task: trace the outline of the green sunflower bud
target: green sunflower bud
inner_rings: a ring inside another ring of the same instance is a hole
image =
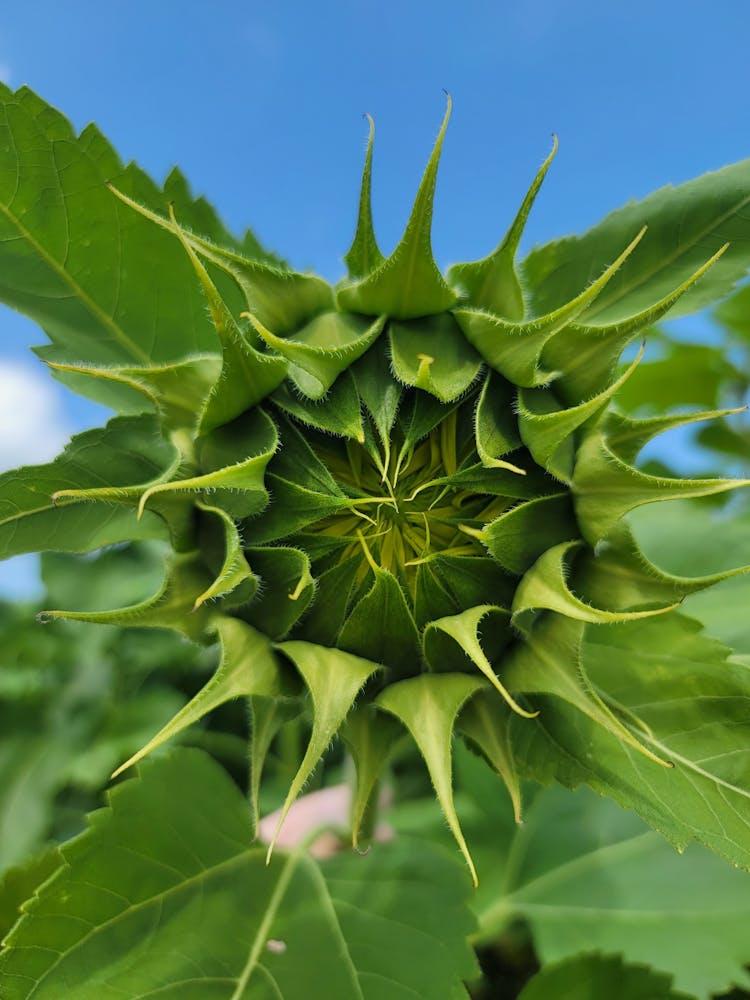
[[[222,703],[242,695],[252,704],[252,785],[255,802],[265,755],[278,729],[302,708],[310,714],[311,736],[284,806],[284,816],[333,738],[341,733],[353,757],[359,784],[354,803],[354,842],[392,748],[408,733],[424,759],[441,806],[474,875],[452,800],[452,742],[456,733],[479,751],[503,778],[520,820],[520,782],[512,731],[540,724],[541,694],[562,699],[658,768],[672,766],[651,744],[648,727],[590,682],[580,654],[585,623],[618,623],[670,613],[689,594],[729,574],[687,580],[660,572],[642,558],[622,518],[641,503],[731,491],[743,481],[663,479],[632,467],[639,449],[652,435],[696,415],[637,421],[617,414],[612,401],[641,358],[620,371],[620,352],[678,303],[725,254],[726,245],[712,247],[699,262],[683,253],[669,289],[645,279],[655,252],[642,221],[621,217],[621,241],[603,261],[593,256],[583,279],[573,267],[553,284],[550,275],[565,269],[565,255],[519,274],[515,258],[523,228],[558,143],[537,174],[506,236],[488,257],[441,272],[432,256],[430,230],[439,159],[451,101],[401,240],[387,258],[377,248],[370,207],[373,129],[368,143],[356,235],[346,259],[350,276],[338,286],[197,234],[176,205],[167,218],[135,182],[111,187],[106,211],[132,217],[165,254],[179,249],[207,303],[216,344],[167,358],[141,351],[127,363],[103,349],[84,362],[52,357],[53,368],[84,391],[126,393],[132,413],[75,439],[57,463],[17,473],[15,507],[3,523],[13,525],[15,552],[50,537],[52,546],[80,550],[132,538],[168,537],[174,550],[161,591],[138,606],[94,614],[50,610],[47,615],[180,630],[194,640],[220,644],[220,666],[201,692],[117,774]],[[75,345],[85,350],[86,327]]]

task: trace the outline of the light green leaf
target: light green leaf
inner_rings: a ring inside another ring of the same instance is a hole
[[[750,692],[750,668],[739,660],[727,659],[728,649],[700,634],[700,624],[675,614],[622,625],[588,627],[581,664],[591,685],[601,693],[636,742],[675,764],[671,769],[657,767],[614,732],[614,737],[560,700],[544,700],[535,728],[525,722],[523,731],[514,725],[518,759],[527,762],[529,773],[542,782],[554,779],[572,787],[584,782],[628,808],[635,809],[646,821],[681,849],[693,838],[736,865],[750,869],[750,726],[747,709]],[[546,654],[553,670],[568,656],[559,636],[550,636]],[[514,690],[527,687],[534,666],[528,661],[517,674],[511,667],[506,678]]]
[[[538,793],[528,807],[523,829],[515,830],[509,839],[487,837],[486,851],[481,853],[483,879],[476,903],[481,940],[494,940],[513,920],[524,919],[531,929],[535,950],[544,965],[574,958],[580,952],[620,953],[627,963],[649,965],[673,976],[675,988],[703,1000],[736,986],[750,987],[750,976],[744,969],[750,949],[743,931],[750,908],[750,874],[733,868],[704,848],[692,844],[683,855],[631,813],[584,788],[572,794],[558,787]],[[521,858],[514,868],[511,857]],[[604,990],[596,999],[611,993]]]
[[[561,331],[546,344],[542,356],[543,367],[552,368],[561,372],[556,388],[564,400],[573,404],[582,402],[606,388],[615,377],[617,363],[624,347],[639,335],[653,337],[656,331],[652,328],[674,305],[723,255],[727,249],[725,245],[684,281],[658,302],[625,319],[606,323],[573,323]],[[666,386],[662,383],[658,387],[658,397],[663,398]],[[674,376],[669,373],[670,384]]]
[[[644,967],[625,965],[619,957],[606,957],[598,955],[582,955],[559,964],[544,968],[530,980],[519,996],[519,1000],[548,1000],[552,997],[563,997],[567,1000],[598,1000],[605,996],[611,1000],[690,1000],[690,998],[672,991],[670,977]]]
[[[209,307],[211,318],[222,348],[222,364],[220,374],[211,387],[210,393],[200,411],[199,431],[204,434],[233,420],[260,402],[284,380],[288,368],[283,360],[260,353],[248,341],[191,245],[186,235],[177,224],[173,207],[169,207],[175,233],[182,244],[194,269]]]
[[[621,611],[611,610],[588,603],[576,595],[568,584],[571,573],[570,561],[573,554],[581,549],[582,542],[565,542],[548,549],[524,575],[515,593],[512,610],[512,622],[520,629],[527,630],[533,612],[542,609],[550,610],[579,621],[593,623],[612,623],[639,619],[669,612],[679,606],[680,601],[645,610]],[[610,577],[620,570],[629,571],[626,559],[619,559],[616,551],[607,561],[606,567],[598,566],[609,584],[609,590],[616,590],[618,597],[622,595],[623,588],[620,580],[615,579],[614,586]],[[642,576],[647,586],[649,581],[645,569],[629,580],[635,593],[627,595],[636,599],[626,603],[645,603],[654,593],[639,594],[637,583],[638,577]],[[590,587],[590,591],[601,603],[605,603],[609,593],[601,593],[597,587]],[[662,603],[666,595],[660,594]],[[596,566],[595,558],[591,563]]]
[[[698,344],[680,344],[669,347],[664,357],[642,365],[618,396],[618,406],[626,411],[647,414],[663,413],[667,408],[694,406],[713,409],[721,403],[724,383],[739,378],[739,373],[722,348]]]
[[[535,177],[508,232],[495,250],[486,257],[475,262],[456,264],[449,269],[447,277],[450,284],[459,286],[465,294],[471,306],[513,321],[522,320],[525,312],[523,289],[516,273],[515,258],[523,231],[534,202],[548,170],[557,152],[558,140],[554,135],[552,150]]]
[[[342,651],[302,641],[289,641],[278,644],[277,648],[291,659],[301,676],[310,694],[313,710],[313,726],[308,747],[285,800],[268,852],[269,859],[274,845],[289,810],[349,712],[360,690],[372,675],[382,669],[380,665]]]
[[[101,488],[103,480],[114,498],[134,485],[147,483],[161,476],[175,461],[175,450],[159,437],[155,418],[151,416],[114,418],[104,429],[91,430],[75,436],[60,456],[48,465],[26,467],[0,476],[0,554],[4,558],[24,552],[52,549],[75,552],[87,551],[125,540],[166,537],[166,527],[154,513],[137,524],[134,510],[108,503],[82,502],[60,496],[63,491],[78,492]]]
[[[119,785],[111,794],[109,807],[92,815],[88,831],[62,849],[67,865],[43,887],[9,937],[0,965],[7,1000],[58,1000],[62,995],[81,1000],[99,1000],[109,993],[142,999],[155,993],[182,1000],[269,1000],[308,1000],[312,983],[323,983],[329,1000],[381,1000],[386,982],[389,1000],[453,1000],[462,994],[461,981],[476,974],[476,964],[465,938],[473,925],[466,907],[466,884],[454,862],[430,847],[384,846],[366,858],[341,857],[320,868],[303,852],[276,856],[267,867],[263,850],[251,847],[252,828],[246,803],[232,781],[211,759],[198,751],[182,750],[165,759],[142,765],[142,778]],[[233,914],[229,933],[226,913]]]
[[[452,775],[452,737],[457,715],[467,700],[487,685],[487,681],[462,674],[422,674],[387,686],[375,700],[376,705],[400,719],[412,735],[426,763],[439,803],[455,839],[468,865],[474,884],[478,885],[476,871],[459,823],[453,800]]]
[[[449,95],[447,110],[431,156],[421,182],[407,226],[398,245],[391,255],[355,284],[342,287],[338,292],[337,301],[341,309],[368,315],[386,315],[395,319],[410,319],[444,312],[456,302],[457,296],[444,279],[433,258],[431,244],[431,225],[436,181],[441,149],[451,110],[451,99]]]
[[[57,618],[107,625],[114,625],[126,627],[165,628],[176,630],[197,641],[203,638],[210,621],[210,614],[207,608],[198,604],[200,597],[209,589],[211,581],[198,553],[174,554],[167,567],[162,585],[154,595],[136,604],[118,609],[97,611],[45,610],[38,616],[40,621],[49,621]]]
[[[709,589],[690,595],[684,603],[685,613],[693,616],[702,622],[711,636],[720,640],[737,653],[750,654],[750,617],[738,610],[750,607],[750,575],[735,575],[730,569],[746,552],[750,526],[750,518],[746,511],[729,516],[689,501],[681,501],[670,505],[670,518],[664,518],[657,507],[644,507],[635,511],[629,520],[637,541],[649,558],[677,573],[695,572],[722,575],[729,571],[732,577]]]
[[[463,394],[476,379],[483,361],[466,340],[462,332],[449,313],[423,318],[404,323],[391,322],[388,329],[391,352],[391,362],[395,376],[407,385],[414,386],[431,394],[443,403],[449,403]]]

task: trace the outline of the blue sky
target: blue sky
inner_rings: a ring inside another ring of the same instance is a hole
[[[39,0],[4,10],[0,27],[0,76],[15,87],[25,82],[80,126],[96,121],[126,161],[133,158],[159,179],[178,162],[198,192],[206,195],[235,230],[251,225],[261,240],[302,268],[311,267],[333,280],[342,274],[340,259],[351,237],[366,129],[361,113],[371,112],[377,127],[373,200],[377,232],[384,249],[397,240],[444,110],[443,87],[454,95],[454,111],[441,165],[434,231],[435,254],[441,263],[481,256],[497,242],[556,131],[561,149],[528,226],[525,246],[588,227],[608,211],[656,188],[750,156],[750,62],[747,57],[750,11],[746,0],[606,3],[574,0],[428,2],[341,0],[269,2],[144,2],[110,5],[83,0],[68,5]],[[12,313],[0,314],[0,409],[19,414],[8,388],[34,378],[36,403],[0,448],[2,465],[16,464],[18,447],[31,461],[49,458],[66,434],[101,420],[104,414],[56,388],[27,350],[44,336]],[[7,565],[0,589],[33,587],[32,563]]]

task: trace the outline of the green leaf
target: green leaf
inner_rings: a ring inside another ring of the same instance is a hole
[[[546,967],[531,979],[519,996],[519,1000],[548,1000],[552,997],[563,997],[567,1000],[598,1000],[605,996],[611,1000],[691,1000],[684,995],[672,991],[670,977],[644,967],[625,965],[619,957],[605,957],[598,955],[582,955],[553,966]]]
[[[527,808],[524,827],[504,837],[504,831],[486,832],[486,850],[478,852],[483,880],[476,901],[481,941],[493,940],[514,921],[522,918],[529,924],[536,952],[544,965],[574,958],[580,952],[620,953],[626,963],[649,965],[673,976],[675,988],[703,1000],[736,986],[750,987],[750,977],[743,967],[750,952],[744,929],[750,907],[750,876],[694,844],[682,855],[635,816],[585,788],[573,794],[556,787],[538,793]],[[521,860],[517,867],[512,864],[513,855]],[[596,999],[611,993],[603,989]]]
[[[514,819],[517,824],[522,824],[522,809],[520,779],[513,752],[510,722],[512,710],[507,701],[493,690],[478,691],[462,709],[457,720],[456,729],[470,746],[477,750],[505,784],[512,803]]]
[[[272,698],[287,697],[295,693],[294,686],[285,678],[273,653],[270,641],[251,627],[236,619],[221,617],[214,622],[221,646],[221,660],[213,676],[183,708],[139,750],[117,768],[112,777],[116,777],[216,708],[232,699],[257,695]]]
[[[589,421],[594,422],[605,410],[613,397],[635,372],[643,354],[643,348],[620,377],[596,395],[577,405],[565,408],[560,406],[555,397],[554,390],[536,389],[519,389],[517,406],[518,416],[518,428],[520,436],[538,464],[562,481],[568,482],[573,473],[575,458],[575,442],[572,434]]]
[[[175,233],[182,244],[194,269],[209,307],[212,321],[222,348],[222,365],[220,374],[211,387],[211,391],[200,412],[199,431],[204,434],[233,420],[260,402],[284,380],[288,368],[282,359],[268,356],[256,350],[246,338],[184,233],[176,223],[174,209],[170,205],[170,213]]]
[[[242,611],[243,617],[266,635],[276,639],[284,637],[305,612],[314,595],[315,584],[311,574],[309,558],[305,552],[294,548],[276,546],[267,548],[251,548],[246,551],[260,581],[259,592],[253,602]]]
[[[479,533],[479,537],[500,565],[517,574],[522,574],[549,548],[564,541],[575,541],[579,535],[568,494],[560,493],[519,504],[490,523]]]
[[[157,993],[182,1000],[275,998],[308,1000],[312,983],[323,983],[329,1000],[453,1000],[462,994],[461,980],[476,974],[476,964],[465,938],[473,925],[467,910],[465,881],[454,862],[430,847],[383,846],[368,857],[341,857],[320,868],[302,852],[276,856],[267,867],[262,849],[251,847],[252,829],[246,803],[224,771],[199,751],[184,750],[142,768],[142,778],[119,785],[111,794],[109,807],[91,816],[89,831],[63,848],[66,866],[41,890],[11,934],[0,964],[7,1000],[71,997],[89,1000],[116,993],[135,998]],[[227,912],[232,914],[231,933],[227,929]]]
[[[77,492],[104,488],[109,500],[133,486],[145,484],[161,477],[174,463],[176,451],[159,437],[155,418],[151,416],[114,418],[104,429],[91,430],[75,436],[58,458],[47,465],[26,467],[0,476],[0,555],[5,558],[19,553],[49,549],[76,552],[87,551],[125,540],[144,538],[165,538],[166,530],[161,520],[152,513],[137,524],[134,510],[109,503],[81,502],[74,497]],[[69,497],[61,496],[65,491],[72,491]]]
[[[0,939],[4,939],[21,914],[22,905],[33,896],[38,888],[60,867],[62,860],[56,846],[49,846],[40,853],[5,872],[0,882]]]
[[[377,810],[378,780],[385,764],[392,753],[398,749],[404,734],[402,728],[395,719],[377,712],[371,704],[356,707],[346,719],[341,731],[341,735],[351,753],[356,773],[356,787],[351,810],[352,844],[356,850],[359,846],[361,830],[366,819]]]
[[[451,744],[456,718],[465,702],[485,686],[488,681],[461,674],[423,674],[387,686],[375,700],[376,705],[400,719],[410,732],[426,763],[439,803],[454,837],[467,863],[475,886],[478,884],[476,871],[459,823],[453,800],[452,775],[452,753]]]
[[[736,865],[750,869],[750,800],[747,777],[750,772],[750,725],[746,709],[750,691],[750,667],[727,658],[728,649],[700,634],[700,625],[675,613],[646,621],[588,628],[581,666],[589,680],[620,719],[620,725],[632,734],[633,745],[613,731],[613,736],[559,699],[542,699],[540,715],[534,726],[514,727],[518,760],[525,760],[529,774],[544,782],[554,779],[572,787],[584,782],[628,808],[635,809],[646,821],[681,849],[693,838]],[[526,661],[517,675],[511,666],[505,678],[513,690],[528,688],[534,666]],[[559,637],[551,635],[547,655],[558,671],[569,656]],[[637,750],[638,744],[675,764],[671,770],[656,766]]]
[[[750,521],[747,511],[733,517],[723,516],[708,508],[688,501],[671,504],[669,518],[664,518],[658,508],[644,507],[634,512],[630,519],[637,541],[649,558],[677,573],[697,572],[722,575],[745,553]],[[708,633],[739,653],[750,654],[750,618],[738,610],[750,606],[750,577],[746,575],[733,576],[702,592],[689,595],[684,604],[685,613],[693,616],[704,624]],[[690,545],[685,545],[685,538],[690,539]]]
[[[517,588],[513,603],[513,622],[519,629],[526,629],[530,612],[542,609],[553,611],[579,621],[593,623],[610,623],[633,620],[665,613],[679,606],[680,600],[673,600],[671,604],[663,604],[666,595],[660,592],[661,606],[642,610],[620,611],[594,605],[576,596],[568,582],[571,575],[570,560],[573,554],[581,549],[582,542],[565,542],[548,549],[524,575]],[[611,580],[618,571],[627,575],[631,567],[615,552],[604,567],[598,565],[610,588],[620,597],[625,589],[619,579]],[[652,591],[642,595],[637,586],[641,575],[646,588],[650,582],[646,571],[636,563],[635,570],[629,580],[635,593],[627,596],[636,599],[624,603],[643,603],[656,595]],[[609,603],[607,590],[603,594],[596,586],[588,587],[599,604]],[[597,566],[597,560],[592,559],[592,568]],[[678,595],[672,592],[672,599]]]
[[[168,199],[133,165],[124,170],[114,151],[91,125],[78,138],[63,117],[25,88],[14,94],[4,86],[0,92],[0,222],[0,299],[37,321],[56,343],[66,348],[70,361],[82,358],[95,362],[149,364],[172,361],[215,349],[216,343],[190,264],[174,240],[119,204],[104,184],[110,179],[134,197],[164,209]]]
[[[194,610],[207,602],[221,599],[224,606],[228,606],[231,594],[231,605],[241,605],[250,600],[257,590],[258,582],[246,560],[237,526],[224,510],[198,502],[197,508],[204,515],[202,519],[201,544],[205,560],[215,577],[210,586],[196,598]]]
[[[706,276],[675,305],[669,316],[686,315],[725,296],[747,271],[749,263],[747,210],[750,198],[747,160],[708,174],[675,188],[668,185],[639,202],[631,203],[614,212],[582,236],[567,237],[533,250],[522,264],[522,280],[529,293],[534,314],[546,313],[564,303],[604,267],[632,232],[647,224],[649,229],[642,245],[585,315],[586,321],[608,322],[625,318],[656,303],[697,270],[708,258],[728,242],[729,248]]]
[[[40,621],[63,619],[123,627],[166,628],[181,632],[190,638],[199,641],[203,638],[210,621],[210,614],[206,606],[198,603],[212,584],[204,565],[196,551],[185,554],[175,554],[168,563],[162,585],[154,595],[133,605],[114,610],[80,611],[55,609],[42,611],[38,617]]]
[[[276,647],[291,659],[303,679],[311,697],[313,710],[313,725],[308,747],[285,800],[268,852],[269,857],[289,809],[313,771],[350,710],[358,693],[370,677],[381,669],[380,665],[342,651],[302,641],[286,641]]]
[[[725,351],[717,347],[695,344],[670,345],[664,358],[643,364],[617,396],[618,406],[628,412],[663,413],[667,408],[690,406],[697,406],[712,409],[721,404],[723,383],[738,378],[739,372],[727,357]]]
[[[314,316],[333,307],[333,296],[331,288],[323,279],[313,275],[299,273],[246,256],[241,252],[220,246],[191,232],[184,231],[183,235],[192,249],[232,278],[244,297],[245,311],[279,335],[289,334]],[[151,210],[144,204],[128,196],[124,191],[113,186],[111,190],[128,208],[157,227],[174,235],[174,226],[164,216]]]
[[[402,387],[393,379],[386,355],[376,347],[372,348],[354,365],[352,370],[361,400],[372,419],[386,453],[385,464],[388,465],[388,453],[391,430],[395,421],[402,394]]]
[[[489,468],[504,468],[520,472],[518,467],[502,460],[502,456],[520,447],[522,443],[515,414],[515,388],[491,370],[484,381],[475,414],[475,441],[478,454],[483,465]]]
[[[453,265],[448,272],[448,282],[462,288],[471,306],[517,322],[523,318],[525,310],[523,290],[515,269],[515,258],[523,231],[534,202],[548,170],[557,152],[558,140],[554,135],[552,151],[542,165],[532,183],[510,228],[496,249],[486,257],[478,261]]]
[[[341,309],[371,315],[386,315],[395,319],[405,320],[444,312],[457,301],[457,296],[442,276],[433,258],[431,243],[431,226],[435,188],[442,145],[451,110],[451,99],[448,95],[448,105],[441,128],[419,188],[407,226],[398,245],[391,255],[371,271],[358,283],[342,287],[338,292],[337,301]]]
[[[406,385],[414,386],[431,394],[443,403],[449,403],[463,394],[476,379],[483,361],[468,343],[451,315],[446,313],[435,317],[428,317],[404,323],[390,322],[389,327],[389,337],[393,370],[396,377]]]

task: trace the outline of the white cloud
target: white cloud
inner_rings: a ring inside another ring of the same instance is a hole
[[[0,60],[0,81],[6,84],[10,84],[12,75],[12,71],[10,66],[5,60]]]
[[[64,413],[58,387],[49,376],[25,363],[2,359],[0,363],[0,471],[24,465],[44,463],[54,458],[62,449],[71,433]]]

